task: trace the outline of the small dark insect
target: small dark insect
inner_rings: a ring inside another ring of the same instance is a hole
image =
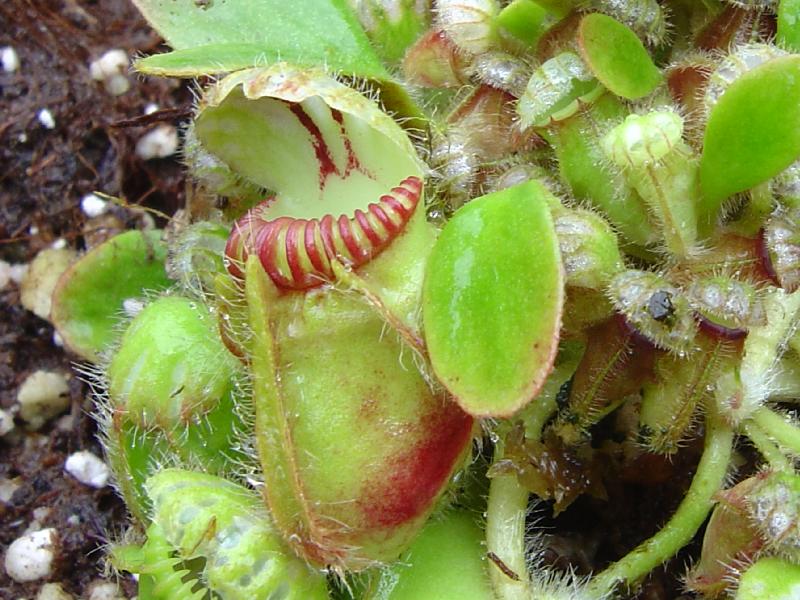
[[[570,396],[574,379],[574,377],[572,377],[564,383],[559,389],[556,395],[556,402],[559,409],[566,407],[568,403]]]
[[[668,320],[674,313],[674,307],[671,300],[672,297],[670,293],[662,290],[654,293],[648,300],[647,311],[653,319],[660,322]]]
[[[520,581],[520,577],[501,560],[495,553],[490,551],[486,556],[508,577],[514,581]]]

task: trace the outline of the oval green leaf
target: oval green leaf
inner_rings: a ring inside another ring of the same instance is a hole
[[[445,227],[431,254],[423,289],[423,316],[426,339],[434,372],[466,411],[477,416],[508,416],[534,398],[552,367],[557,349],[563,302],[564,278],[558,242],[548,204],[551,195],[540,182],[530,182],[476,199],[459,210]]]
[[[581,21],[578,31],[578,47],[585,62],[596,78],[615,95],[631,100],[638,99],[648,95],[660,85],[663,78],[638,36],[627,26],[604,14],[594,13],[585,16]]]
[[[54,293],[51,315],[52,321],[69,349],[89,361],[97,361],[101,351],[115,339],[124,299],[141,297],[146,290],[160,290],[169,287],[171,283],[165,271],[166,247],[161,241],[161,231],[130,231],[114,237],[89,252],[62,275]]]
[[[699,216],[706,219],[714,219],[723,201],[731,195],[751,188],[777,175],[800,156],[800,56],[794,55],[771,60],[743,75],[726,90],[710,113],[705,133],[703,154],[701,158],[700,179],[703,198]]]

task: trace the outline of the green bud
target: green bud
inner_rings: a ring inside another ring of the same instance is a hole
[[[175,296],[165,296],[148,305],[132,322],[123,336],[120,346],[109,364],[107,375],[112,406],[124,410],[127,418],[146,428],[156,426],[167,429],[186,424],[215,408],[221,397],[231,390],[231,380],[236,368],[236,362],[226,351],[216,332],[216,321],[204,306],[198,302]]]
[[[109,401],[104,427],[110,463],[120,489],[134,515],[144,520],[147,500],[141,487],[145,478],[165,463],[199,461],[214,473],[230,466],[232,440],[238,421],[233,410],[233,380],[238,368],[237,360],[227,351],[219,337],[216,318],[199,302],[176,296],[163,296],[144,308],[130,324],[106,372]]]
[[[792,562],[775,557],[766,557],[759,560],[745,571],[740,580],[739,587],[735,596],[736,600],[795,600],[800,592],[800,566]]]
[[[697,161],[690,147],[682,141],[683,121],[679,114],[672,110],[660,110],[641,115],[633,114],[628,116],[623,123],[611,130],[602,140],[603,149],[607,157],[621,169],[628,182],[639,194],[646,204],[655,221],[660,224],[661,233],[669,250],[680,258],[694,254],[698,235],[697,220],[695,205],[699,202],[699,191],[697,173]]]
[[[497,44],[496,18],[499,12],[499,6],[497,0],[437,0],[437,20],[438,24],[461,50],[469,54],[479,54],[487,51]]]
[[[625,268],[615,234],[605,219],[595,212],[585,209],[568,209],[564,208],[554,211],[554,224],[559,243],[566,276],[567,285],[598,290],[603,290],[613,276]]]
[[[153,519],[163,530],[166,538],[182,559],[189,560],[200,557],[206,560],[203,577],[209,588],[225,600],[246,600],[269,597],[283,589],[283,598],[301,600],[327,598],[324,575],[312,570],[300,559],[292,555],[272,526],[271,520],[260,497],[252,491],[219,477],[175,469],[165,469],[148,479],[145,487],[153,505]]]
[[[611,130],[601,142],[607,156],[621,168],[639,168],[656,163],[670,153],[681,140],[683,129],[683,120],[676,112],[663,110],[640,115],[636,114],[627,115],[623,123]]]
[[[748,514],[765,540],[767,547],[773,552],[795,562],[800,561],[800,477],[794,473],[782,472],[774,472],[768,474],[747,497]]]
[[[589,104],[602,94],[603,89],[588,69],[581,58],[573,52],[564,52],[547,61],[534,71],[517,106],[521,128],[536,127],[545,127],[553,123],[564,120],[578,112],[581,105]]]

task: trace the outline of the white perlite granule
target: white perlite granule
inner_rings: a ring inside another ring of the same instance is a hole
[[[121,49],[111,49],[106,52],[98,59],[90,63],[89,68],[91,77],[95,80],[103,82],[104,87],[106,91],[115,96],[123,94],[130,89],[130,82],[127,76],[127,72],[129,67],[129,59],[127,53]]]
[[[37,114],[37,118],[40,124],[47,129],[50,130],[54,129],[56,125],[55,119],[51,111],[46,108],[42,108]]]
[[[18,70],[20,65],[19,57],[15,49],[10,46],[4,46],[0,51],[0,62],[2,62],[3,70],[7,73],[12,73]]]
[[[31,429],[35,430],[41,427],[48,419],[57,415],[67,409],[70,405],[69,389],[67,379],[62,373],[39,370],[32,374],[23,382],[18,391],[17,398],[19,405],[19,416],[28,423]]]
[[[15,427],[14,423],[13,416],[10,412],[6,410],[0,409],[0,437],[4,436],[12,431]]]
[[[52,296],[60,276],[74,261],[77,255],[74,250],[67,248],[49,248],[40,251],[31,263],[24,277],[21,282],[20,299],[23,306],[45,320],[49,319],[52,302]]]
[[[108,482],[110,474],[109,468],[99,457],[88,451],[79,451],[70,455],[65,462],[64,470],[77,480],[85,485],[99,489],[106,486]]]
[[[48,583],[43,585],[35,599],[38,600],[73,600],[73,596],[65,591],[60,583]]]
[[[57,539],[57,531],[53,528],[48,528],[23,535],[10,544],[6,552],[4,564],[6,572],[11,578],[20,583],[34,581],[49,577],[51,573],[54,554],[53,549]]]
[[[109,207],[109,203],[95,194],[91,193],[85,195],[81,200],[81,209],[86,216],[90,218],[94,218],[106,213]]]
[[[174,126],[168,125],[162,125],[149,132],[139,139],[136,145],[135,151],[138,156],[145,160],[156,158],[164,158],[172,155],[177,151],[178,145],[178,135],[177,130]]]

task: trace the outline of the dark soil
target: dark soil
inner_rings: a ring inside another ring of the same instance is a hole
[[[41,250],[61,238],[78,251],[117,231],[146,224],[142,211],[116,207],[106,216],[90,221],[80,209],[80,199],[94,190],[124,199],[130,205],[151,207],[170,215],[183,202],[183,170],[176,158],[142,161],[134,152],[136,141],[153,125],[115,126],[142,116],[147,103],[178,110],[165,114],[177,125],[174,114],[188,111],[190,96],[186,87],[175,81],[131,77],[132,86],[129,92],[115,98],[90,77],[88,64],[113,47],[125,50],[131,56],[159,51],[160,39],[149,29],[129,0],[13,0],[0,4],[0,47],[12,46],[19,55],[21,66],[15,73],[0,72],[0,258],[10,263],[27,263]],[[55,419],[38,432],[27,434],[19,421],[14,434],[0,438],[0,478],[15,479],[20,484],[9,505],[0,503],[0,549],[4,549],[27,528],[37,507],[51,507],[41,526],[58,528],[61,543],[53,578],[75,597],[85,597],[89,583],[102,575],[102,548],[109,532],[122,532],[126,521],[125,508],[110,487],[98,491],[78,482],[62,471],[67,455],[83,448],[100,454],[87,386],[75,377],[71,381],[71,419],[60,423]],[[0,292],[0,407],[7,410],[14,405],[18,387],[29,374],[38,369],[69,371],[72,358],[53,342],[53,327],[21,307],[17,285],[11,284]],[[0,599],[35,598],[41,582],[23,585],[13,582],[0,566]],[[37,113],[46,107],[55,119],[55,129],[47,129],[37,120]],[[129,597],[135,594],[134,582],[122,582]],[[147,121],[160,120],[158,112]]]

